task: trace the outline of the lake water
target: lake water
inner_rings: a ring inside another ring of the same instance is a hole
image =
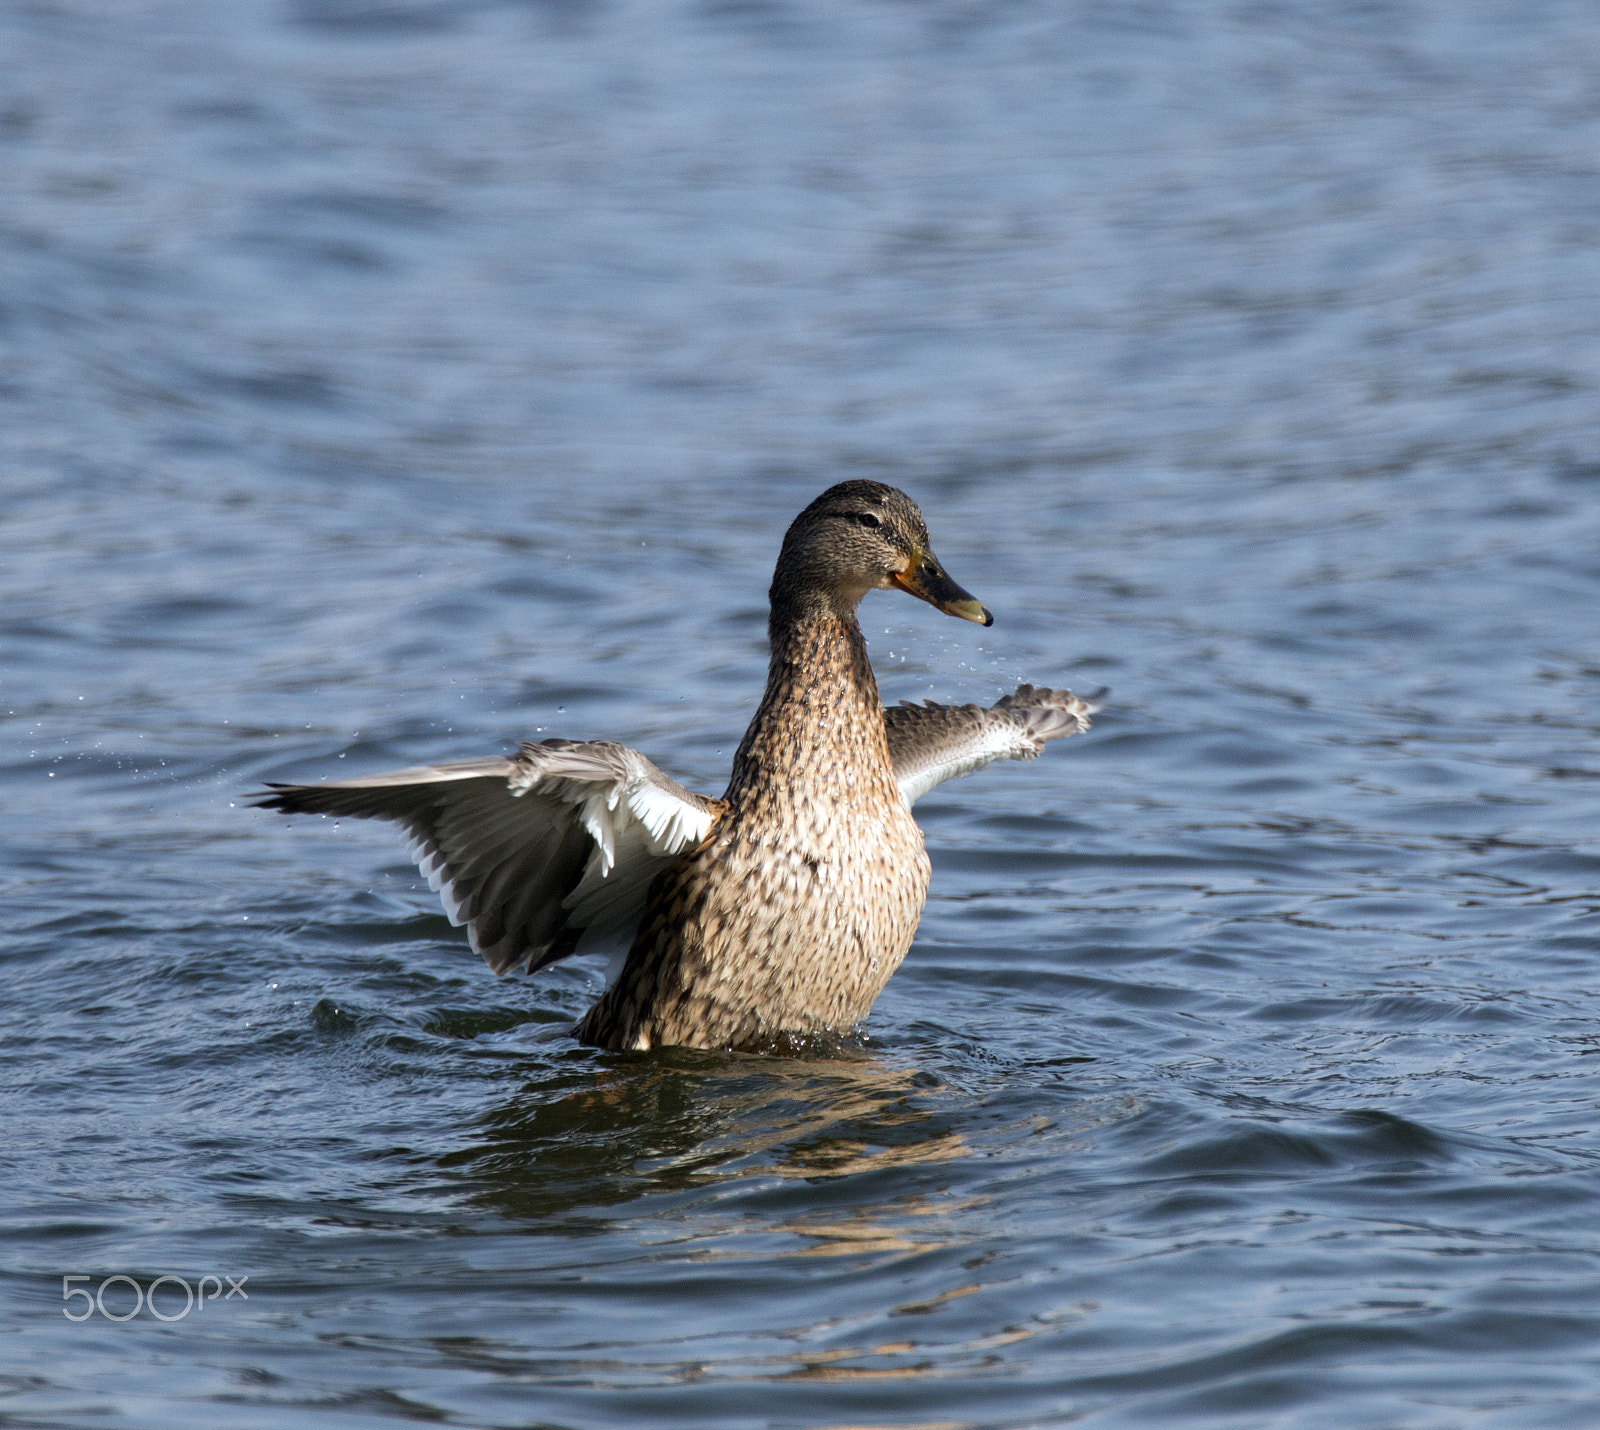
[[[1401,0],[1333,6],[1260,0],[696,0],[20,0],[0,7],[0,677],[5,1085],[0,1420],[11,1426],[750,1428],[1593,1430],[1600,1413],[1600,36],[1590,4]],[[244,805],[252,787],[502,751],[540,733],[625,740],[693,787],[716,793],[765,675],[765,589],[783,527],[825,485],[859,475],[895,482],[922,503],[942,560],[997,616],[988,632],[887,594],[862,610],[885,698],[990,699],[1019,680],[1112,691],[1094,732],[940,790],[919,805],[935,876],[919,939],[857,1044],[829,1058],[593,1053],[567,1036],[602,976],[582,963],[497,983],[450,927],[385,826],[275,817]]]

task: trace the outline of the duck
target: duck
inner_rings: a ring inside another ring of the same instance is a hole
[[[857,613],[869,591],[897,589],[957,618],[990,627],[993,614],[945,572],[916,502],[898,488],[865,479],[833,484],[797,515],[783,538],[769,593],[770,664],[764,693],[732,761],[730,780],[720,799],[687,790],[635,749],[611,741],[552,738],[522,744],[513,755],[459,761],[314,784],[268,783],[254,801],[270,811],[377,819],[396,823],[449,917],[495,974],[533,973],[567,957],[612,946],[622,957],[613,978],[573,1030],[579,1042],[608,1051],[647,1051],[671,1046],[751,1051],[856,1033],[911,946],[930,884],[930,863],[911,807],[934,787],[1003,759],[1033,759],[1052,740],[1088,730],[1099,699],[1025,684],[990,705],[882,704]]]

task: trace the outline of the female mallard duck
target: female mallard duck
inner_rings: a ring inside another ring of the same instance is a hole
[[[734,758],[730,784],[720,801],[686,791],[633,749],[612,743],[551,739],[521,746],[518,755],[445,764],[311,786],[271,785],[264,808],[394,820],[407,831],[417,863],[495,974],[537,969],[621,935],[631,939],[620,973],[576,1029],[582,1042],[608,1049],[755,1046],[779,1036],[842,1032],[858,1026],[911,945],[931,871],[910,806],[931,787],[1002,758],[1033,758],[1048,740],[1088,729],[1094,706],[1066,692],[1022,686],[993,705],[882,707],[855,610],[868,590],[896,587],[952,615],[990,626],[993,618],[935,559],[921,512],[904,492],[872,481],[848,481],[828,489],[797,517],[785,536],[770,592],[771,661],[765,694]]]

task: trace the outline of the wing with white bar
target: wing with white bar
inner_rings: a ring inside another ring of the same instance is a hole
[[[703,840],[723,808],[721,802],[690,792],[666,776],[640,753],[617,743],[552,740],[521,746],[516,756],[449,763],[314,785],[270,785],[257,802],[267,809],[390,820],[409,836],[410,852],[440,897],[452,924],[466,925],[472,946],[498,976],[520,968],[529,973],[636,926],[651,879],[668,860]]]
[[[907,807],[943,781],[966,775],[1004,758],[1032,759],[1041,752],[1046,741],[1088,730],[1103,690],[1085,700],[1068,691],[1037,688],[1024,684],[988,708],[972,704],[960,706],[906,702],[885,710],[888,744],[901,792]]]

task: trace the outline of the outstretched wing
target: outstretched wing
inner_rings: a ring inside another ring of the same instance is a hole
[[[702,840],[724,806],[677,785],[639,752],[614,743],[553,740],[521,746],[516,756],[449,763],[314,785],[269,785],[257,804],[268,809],[383,819],[398,823],[409,836],[410,853],[441,898],[452,924],[466,925],[472,946],[499,976],[518,968],[530,973],[637,923],[651,879],[667,860]]]
[[[1103,690],[1085,700],[1068,691],[1043,689],[1024,684],[989,707],[905,703],[885,710],[889,750],[906,807],[943,781],[971,773],[1001,758],[1032,759],[1041,752],[1046,741],[1088,730]]]

